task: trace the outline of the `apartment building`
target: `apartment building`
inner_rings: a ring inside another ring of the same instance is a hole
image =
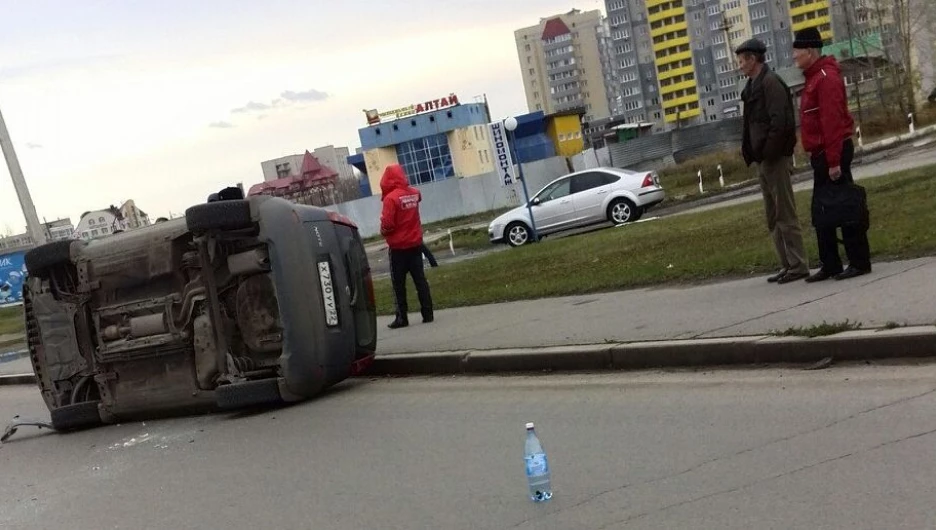
[[[918,78],[916,97],[920,103],[936,88],[936,3],[931,0],[909,0],[900,10],[891,0],[850,0],[834,2],[831,9],[832,32],[840,55],[846,60],[844,66],[848,84],[861,81],[874,85],[876,75],[889,75],[880,71],[888,62],[903,65],[910,64]],[[901,27],[909,31],[910,54],[908,58],[902,45]],[[871,59],[848,65],[847,58],[853,56]],[[901,24],[902,16],[912,20],[911,24]]]
[[[694,60],[699,75],[700,105],[703,121],[709,121],[740,116],[741,112],[740,94],[745,78],[738,70],[734,50],[748,39],[756,38],[764,42],[768,50],[766,56],[767,64],[777,71],[793,65],[792,52],[793,37],[788,3],[774,0],[707,0],[690,7],[690,30],[693,36]]]
[[[652,122],[656,131],[741,115],[739,83],[744,79],[737,67],[734,49],[749,38],[760,38],[768,47],[767,62],[776,69],[792,66],[790,4],[801,0],[620,0],[605,0],[612,43],[613,82],[608,89],[612,115],[623,116],[628,123]]]
[[[608,44],[607,49],[610,57],[607,89],[611,114],[616,118],[622,117],[626,123],[653,123],[658,131],[663,129],[663,109],[648,18],[647,8],[643,0],[606,0]]]
[[[583,11],[573,9],[567,13],[541,19],[538,24],[515,31],[516,44],[529,112],[542,111],[548,115],[580,108],[585,108],[585,122],[610,116],[602,62],[603,56],[607,62],[605,29],[601,10]]]

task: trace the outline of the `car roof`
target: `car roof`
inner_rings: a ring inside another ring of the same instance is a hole
[[[565,179],[582,174],[596,171],[613,174],[621,176],[631,176],[637,174],[638,172],[622,168],[608,167],[596,167],[573,172],[554,179],[541,188],[537,193],[559,181]]]

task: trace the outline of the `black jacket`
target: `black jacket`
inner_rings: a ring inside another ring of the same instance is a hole
[[[749,165],[754,162],[775,161],[784,156],[792,156],[796,143],[796,128],[793,102],[790,90],[780,77],[765,64],[760,75],[754,79],[749,79],[742,93],[742,99],[744,103],[742,152],[745,162]]]

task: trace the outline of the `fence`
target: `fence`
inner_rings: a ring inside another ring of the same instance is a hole
[[[521,205],[523,198],[522,186],[518,183],[509,187],[503,186],[497,173],[490,173],[470,177],[449,179],[419,186],[422,197],[420,211],[422,223],[431,223],[451,218],[471,215],[506,207]],[[361,235],[366,238],[379,234],[379,219],[381,208],[381,197],[372,196],[326,207],[326,209],[340,213],[348,217],[358,225]],[[530,194],[534,193],[553,180],[567,174],[570,169],[564,157],[555,157],[522,165]]]
[[[743,123],[742,118],[730,118],[700,125],[639,138],[608,146],[612,166],[639,169],[656,169],[663,166],[676,164],[698,156],[731,148],[740,148]]]

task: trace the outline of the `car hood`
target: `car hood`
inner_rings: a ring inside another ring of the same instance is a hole
[[[522,205],[508,211],[494,219],[490,224],[490,226],[504,225],[514,220],[521,219],[529,220],[529,213],[526,205]]]

